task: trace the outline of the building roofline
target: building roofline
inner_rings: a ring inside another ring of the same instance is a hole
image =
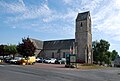
[[[46,40],[43,42],[54,41],[63,41],[72,40],[76,40],[74,39],[58,39],[60,40],[57,39],[55,40]]]

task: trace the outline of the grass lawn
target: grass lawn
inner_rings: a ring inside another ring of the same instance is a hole
[[[106,69],[111,67],[109,67],[102,66],[91,64],[77,64],[77,68],[80,69]]]

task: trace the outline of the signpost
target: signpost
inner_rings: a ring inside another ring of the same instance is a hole
[[[76,63],[76,55],[70,55],[70,63]]]
[[[66,63],[65,67],[74,67],[74,66],[76,62],[76,54],[66,54]]]

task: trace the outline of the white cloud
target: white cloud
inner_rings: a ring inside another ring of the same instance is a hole
[[[0,5],[0,7],[3,7],[6,11],[4,12],[13,13],[24,12],[26,10],[25,5],[26,4],[22,5],[24,4],[20,2],[18,3],[12,3],[2,2],[1,0]]]
[[[19,0],[19,2],[23,5],[21,6],[25,7],[24,1],[23,0]]]
[[[13,22],[23,20],[29,19],[33,19],[42,18],[40,19],[45,18],[46,18],[50,16],[53,12],[48,6],[47,4],[43,4],[39,6],[31,6],[31,8],[26,8],[26,10],[22,13],[14,17],[8,17],[8,22]]]
[[[23,14],[22,19],[28,19],[37,18],[41,16],[49,16],[52,12],[46,4],[41,5],[43,6],[37,7],[36,7],[29,9]],[[19,18],[20,18],[20,17],[19,16]]]
[[[72,19],[72,21],[75,19],[77,14],[76,11],[72,10],[73,9],[68,9],[67,13],[63,15],[61,15],[62,18],[66,20],[67,19]]]
[[[72,0],[64,0],[62,1],[66,4],[71,4]]]
[[[99,3],[100,3],[104,0],[81,0],[81,5],[78,7],[82,7],[84,11],[85,10],[89,10],[93,11],[95,8],[99,7]],[[79,4],[80,4],[80,3],[79,2]]]
[[[49,22],[53,21],[62,20],[70,23],[73,28],[75,23],[74,23],[77,13],[82,11],[89,10],[92,12],[92,21],[94,26],[96,26],[93,28],[97,28],[98,31],[102,31],[111,36],[113,36],[114,40],[118,40],[118,39],[120,36],[120,30],[118,30],[120,25],[119,23],[120,23],[119,19],[120,17],[120,8],[119,10],[120,4],[120,0],[114,0],[110,1],[104,5],[104,0],[91,0],[93,1],[87,0],[74,0],[76,1],[68,0],[63,0],[66,4],[70,4],[70,5],[66,10],[64,13],[58,12],[57,10],[53,10],[48,7],[48,1],[45,1],[45,3],[38,6],[31,5],[31,7],[27,7],[24,2],[23,0],[19,0],[19,2],[17,3],[10,3],[0,2],[0,6],[7,8],[8,11],[14,12],[14,13],[18,12],[22,13],[14,17],[8,17],[8,21],[17,21],[29,19],[34,19],[41,18],[42,21],[46,23]],[[93,12],[96,10],[98,12]],[[113,34],[113,31],[117,31],[115,32]],[[65,30],[64,28],[63,30]],[[73,31],[72,29],[71,31]]]
[[[115,6],[119,8],[120,8],[120,0],[115,0]]]
[[[119,22],[120,14],[120,9],[117,8],[120,7],[116,5],[115,1],[111,1],[108,5],[103,6],[99,11],[99,12],[96,13],[93,18],[93,22],[96,26],[96,28],[100,31],[105,33],[110,36],[109,38],[113,40],[119,41],[118,40],[120,41],[119,37],[120,39],[120,32],[119,34],[120,30],[119,31],[120,27],[120,20]]]
[[[50,17],[43,18],[43,22],[49,22],[54,20],[55,18],[55,16],[48,16]]]
[[[20,22],[22,20],[31,19],[35,19],[39,18],[43,19],[44,17],[44,21],[51,21],[51,19],[52,21],[51,16],[53,12],[48,6],[47,0],[44,2],[46,3],[42,3],[38,6],[34,5],[30,5],[29,7],[25,5],[24,1],[22,0],[18,0],[18,2],[9,3],[2,1],[0,1],[0,7],[3,8],[4,8],[4,9],[5,14],[7,11],[7,13],[11,13],[15,16],[8,16],[6,21],[3,22],[6,22],[11,23]],[[50,19],[47,19],[48,18]]]
[[[67,24],[57,26],[59,25],[57,24],[47,24],[50,26],[44,25],[40,26],[42,27],[33,28],[35,29],[31,28],[35,31],[38,32],[46,33],[45,32],[48,34],[51,33],[49,34],[54,34],[66,37],[71,38],[75,37],[74,36],[74,27],[71,27],[71,25],[65,25]]]

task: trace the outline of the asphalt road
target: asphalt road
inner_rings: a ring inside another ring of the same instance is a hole
[[[83,70],[64,68],[66,69],[62,68],[56,68],[58,69],[52,68],[48,68],[49,65],[46,67],[45,68],[33,65],[34,66],[29,65],[25,66],[17,65],[0,65],[0,81],[120,81],[120,68],[114,68],[106,69],[90,70]]]

